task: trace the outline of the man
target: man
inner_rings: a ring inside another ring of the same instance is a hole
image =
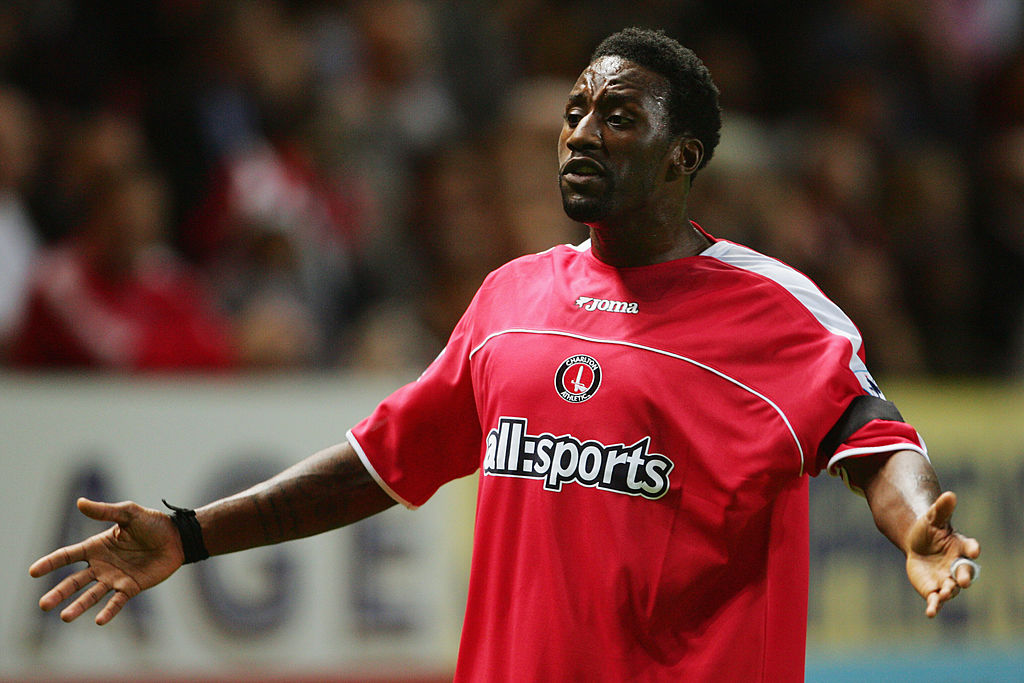
[[[347,442],[317,454],[251,490],[173,517],[129,503],[78,502],[85,515],[117,523],[110,531],[41,558],[30,570],[35,577],[76,560],[90,562],[40,599],[44,610],[85,589],[61,614],[69,621],[114,591],[95,619],[106,624],[132,596],[171,575],[184,561],[313,534],[357,520],[399,501],[415,508],[444,483],[482,468],[469,595],[456,679],[478,681],[629,680],[802,681],[808,575],[808,476],[826,468],[866,496],[879,529],[907,554],[907,573],[931,617],[973,579],[980,544],[950,529],[955,495],[941,492],[919,436],[882,396],[865,366],[861,340],[855,326],[803,276],[773,259],[713,237],[685,217],[691,181],[715,148],[720,123],[716,87],[695,55],[660,33],[630,28],[603,41],[569,95],[559,145],[559,180],[566,212],[590,227],[590,241],[517,259],[488,276],[442,353],[417,381],[400,389],[349,432]]]

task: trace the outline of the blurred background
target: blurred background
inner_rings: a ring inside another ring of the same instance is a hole
[[[874,531],[863,504],[835,482],[815,482],[809,680],[909,679],[940,661],[949,681],[1023,680],[1024,584],[1017,578],[1024,524],[1024,398],[1024,4],[1019,0],[756,0],[512,1],[370,0],[132,1],[6,0],[0,3],[0,408],[6,512],[19,521],[4,539],[18,565],[3,599],[3,677],[174,675],[250,675],[447,676],[456,648],[464,563],[472,509],[470,484],[415,515],[454,548],[440,565],[408,530],[409,515],[293,551],[292,565],[320,572],[321,558],[363,542],[394,577],[353,589],[351,575],[381,578],[375,569],[329,563],[320,573],[348,614],[289,620],[244,597],[299,589],[285,556],[237,569],[242,578],[260,566],[264,582],[226,601],[265,620],[221,623],[213,612],[191,613],[195,589],[216,605],[217,585],[183,579],[147,609],[178,629],[145,628],[145,611],[112,640],[137,654],[122,668],[112,666],[93,630],[55,631],[33,612],[38,588],[21,569],[78,526],[65,511],[81,491],[138,497],[157,479],[184,505],[338,440],[352,421],[435,356],[485,274],[514,256],[585,238],[585,230],[563,216],[557,189],[555,148],[565,96],[599,39],[629,24],[661,27],[702,56],[723,93],[723,140],[691,195],[691,216],[714,235],[750,244],[807,272],[860,325],[873,372],[928,441],[944,484],[962,493],[961,522],[988,543],[985,581],[938,622],[923,623],[897,558]],[[397,613],[383,597],[416,592],[437,598]],[[189,642],[190,616],[209,629]],[[314,611],[321,602],[312,594],[296,603]],[[181,458],[189,473],[162,463]],[[965,673],[950,663],[950,642]]]

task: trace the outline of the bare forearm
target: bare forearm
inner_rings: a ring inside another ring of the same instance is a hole
[[[215,555],[306,537],[346,525],[365,518],[392,506],[394,502],[373,479],[348,443],[344,442],[315,454],[268,480],[236,495],[207,505],[196,511],[207,550]]]
[[[938,477],[928,460],[915,451],[899,451],[890,455],[874,456],[861,459],[851,459],[846,468],[851,483],[863,490],[878,529],[898,547],[906,553],[908,532],[918,517],[926,512],[941,493]]]

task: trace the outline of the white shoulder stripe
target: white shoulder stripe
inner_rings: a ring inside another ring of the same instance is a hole
[[[726,241],[718,241],[703,252],[702,256],[710,257],[737,268],[758,274],[775,282],[785,289],[810,312],[821,325],[830,333],[846,338],[851,344],[850,368],[866,392],[879,397],[884,397],[858,354],[862,345],[862,337],[854,324],[838,306],[824,295],[808,277],[784,263],[746,247]]]

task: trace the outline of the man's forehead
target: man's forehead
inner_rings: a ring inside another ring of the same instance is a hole
[[[607,55],[598,58],[584,69],[571,90],[570,96],[582,94],[586,92],[593,96],[606,91],[625,95],[631,91],[638,96],[646,93],[659,98],[668,90],[667,79],[657,73],[623,57],[615,55]]]

